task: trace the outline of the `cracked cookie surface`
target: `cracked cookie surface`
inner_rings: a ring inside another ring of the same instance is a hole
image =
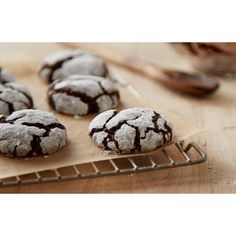
[[[119,101],[119,92],[115,86],[114,82],[110,80],[95,76],[87,75],[70,75],[67,79],[54,81],[53,83],[49,85],[48,96],[48,100],[53,109],[57,111],[65,114],[76,115],[86,115],[91,113],[100,112],[114,108],[118,105]]]
[[[0,152],[8,156],[19,157],[31,157],[37,155],[45,155],[50,154],[55,152],[64,146],[66,142],[67,138],[67,133],[65,128],[51,113],[39,110],[27,109],[26,110],[16,111],[9,116],[4,120],[1,116],[0,131]]]
[[[140,108],[136,107],[123,110],[119,112],[116,110],[109,110],[102,113],[96,116],[92,121],[89,126],[89,134],[96,145],[101,148],[105,150],[110,150],[114,151],[118,153],[124,153],[145,152],[152,151],[169,142],[172,140],[172,126],[163,116],[152,110],[147,108]]]
[[[4,84],[9,82],[13,82],[15,81],[12,75],[7,69],[0,67],[0,84]]]
[[[15,111],[25,109],[29,109],[33,108],[33,102],[32,97],[27,88],[26,88],[22,85],[15,82],[9,82],[11,83],[0,84],[0,114],[4,115],[8,115]]]
[[[42,79],[50,83],[57,79],[63,79],[73,74],[94,75],[104,77],[108,74],[107,66],[102,59],[91,54],[85,52],[81,50],[77,49],[78,50],[68,50],[57,53],[46,58],[45,59],[40,69],[39,74]]]

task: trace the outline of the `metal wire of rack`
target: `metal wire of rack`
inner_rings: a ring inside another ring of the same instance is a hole
[[[34,184],[39,183],[63,181],[68,180],[75,180],[88,178],[108,176],[124,174],[132,174],[145,171],[150,171],[167,169],[172,168],[182,167],[194,165],[202,163],[206,161],[207,157],[205,153],[197,144],[193,142],[189,143],[185,148],[183,142],[170,145],[176,148],[178,152],[178,160],[176,159],[176,155],[171,154],[168,147],[156,152],[144,154],[136,154],[124,156],[118,158],[108,159],[103,161],[99,161],[65,167],[38,172],[31,173],[29,174],[16,176],[0,180],[0,187],[17,185],[24,184]]]
[[[108,156],[106,160],[86,163],[82,164],[69,166],[36,172],[15,176],[8,178],[0,179],[0,187],[4,187],[27,184],[35,184],[53,182],[71,180],[75,180],[98,177],[119,175],[124,174],[134,174],[139,172],[159,170],[182,167],[190,166],[206,162],[207,156],[200,146],[193,142],[188,143],[185,148],[184,140],[151,153],[143,153],[119,156],[111,158]],[[132,94],[137,97],[141,96],[139,92],[127,81],[121,76],[117,74],[111,74],[112,79],[126,89]],[[171,152],[170,151],[174,146],[175,150]]]

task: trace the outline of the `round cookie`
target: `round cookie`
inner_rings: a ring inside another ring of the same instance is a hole
[[[45,155],[50,154],[55,152],[64,146],[66,142],[67,138],[67,133],[65,128],[51,113],[39,110],[25,109],[26,110],[17,111],[13,113],[5,119],[1,118],[0,129],[0,152],[9,156],[18,157],[31,157],[34,155]]]
[[[10,72],[6,69],[0,67],[0,84],[4,84],[9,82],[13,82],[15,81],[13,77]]]
[[[12,82],[8,83],[3,84],[5,85],[0,84],[0,114],[4,115],[8,115],[15,111],[24,109],[28,109],[33,108],[33,101],[31,95],[28,90],[28,89],[23,86],[22,85],[15,82]]]
[[[124,153],[145,152],[152,151],[169,142],[172,140],[172,126],[163,116],[152,110],[147,108],[138,108],[136,107],[123,110],[119,112],[116,110],[109,110],[102,113],[96,116],[92,121],[89,126],[89,134],[96,145],[101,148],[105,150],[110,150],[114,151],[118,153]]]
[[[44,60],[43,64],[39,72],[40,77],[44,80],[50,83],[57,79],[63,79],[73,74],[92,75],[104,77],[108,74],[108,71],[106,65],[102,59],[78,49],[76,50],[68,50],[60,52],[50,56]]]
[[[119,101],[119,92],[116,88],[114,82],[105,79],[101,77],[94,76],[88,75],[70,75],[67,79],[54,81],[53,83],[49,85],[48,96],[49,102],[53,109],[57,111],[65,114],[76,115],[85,115],[96,112],[100,112],[114,108],[118,105]]]

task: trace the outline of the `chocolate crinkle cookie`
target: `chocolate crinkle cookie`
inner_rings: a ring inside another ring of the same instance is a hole
[[[49,102],[53,109],[57,111],[65,114],[76,115],[85,115],[96,112],[102,112],[114,108],[118,105],[119,101],[119,92],[115,86],[114,82],[105,79],[101,77],[94,76],[88,75],[70,75],[67,79],[63,80],[58,80],[49,85],[48,96]]]
[[[152,110],[147,108],[129,108],[119,112],[116,110],[109,110],[102,113],[95,117],[92,121],[89,126],[89,134],[96,145],[101,148],[105,150],[110,150],[114,151],[118,153],[124,153],[145,152],[152,151],[169,142],[172,140],[172,126],[163,116]]]
[[[0,84],[4,84],[9,82],[13,82],[15,81],[12,75],[7,69],[0,67]]]
[[[63,79],[73,74],[94,75],[104,77],[108,74],[107,66],[102,59],[78,49],[76,50],[67,50],[50,56],[44,60],[43,64],[40,69],[39,74],[42,79],[50,83],[57,79]]]
[[[19,157],[31,157],[35,155],[45,155],[50,154],[55,152],[64,146],[66,142],[67,138],[67,133],[65,127],[55,118],[53,114],[44,111],[29,109],[25,110],[17,111],[8,116],[5,120],[1,115],[0,122],[0,152],[8,156]]]
[[[15,82],[9,82],[11,83],[0,84],[0,114],[4,115],[8,115],[15,111],[25,109],[29,109],[33,108],[33,102],[32,97],[27,88],[26,88],[22,85]]]

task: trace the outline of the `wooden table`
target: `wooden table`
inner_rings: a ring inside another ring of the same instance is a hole
[[[178,93],[154,81],[143,76],[141,77],[119,67],[118,72],[127,78],[141,94],[156,103],[182,115],[184,119],[190,120],[193,124],[199,128],[209,128],[209,132],[206,133],[208,159],[206,163],[196,166],[152,172],[145,172],[137,174],[98,178],[36,185],[30,185],[0,188],[0,192],[17,193],[30,192],[39,193],[43,192],[92,193],[117,192],[134,193],[230,193],[236,192],[236,89],[236,78],[230,80],[220,79],[221,87],[217,93],[205,99],[201,99]],[[119,44],[94,44],[89,46],[103,51],[133,56],[157,63],[158,65],[179,68],[189,68],[189,61],[179,55],[167,44]],[[34,49],[36,57],[44,58],[46,49],[51,52],[60,50],[62,45],[50,44],[0,44],[0,63],[9,60],[19,61],[23,56],[27,58],[27,51]]]

